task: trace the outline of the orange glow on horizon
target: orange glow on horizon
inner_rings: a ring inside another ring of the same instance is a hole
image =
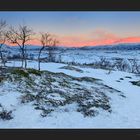
[[[87,40],[85,39],[84,41],[84,38],[80,39],[81,38],[67,37],[63,38],[65,39],[61,38],[59,40],[60,42],[58,46],[74,47],[90,46],[105,45],[117,44],[122,43],[140,43],[140,37],[131,37],[121,38],[105,39],[97,39]],[[38,45],[40,46],[41,44],[39,40],[32,40],[30,41],[26,44],[33,45]],[[15,46],[16,44],[5,43],[8,45]]]
[[[123,38],[119,39],[119,38],[114,39],[116,38],[112,39],[106,39],[102,40],[98,39],[100,40],[96,40],[92,39],[94,40],[84,41],[85,40],[81,41],[68,40],[61,42],[61,43],[60,45],[69,47],[73,46],[77,47],[88,46],[94,46],[103,45],[107,45],[123,43],[140,43],[140,37],[125,37],[127,38]]]

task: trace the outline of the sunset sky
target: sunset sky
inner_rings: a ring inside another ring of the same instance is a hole
[[[49,32],[55,35],[60,42],[61,47],[62,46],[73,46],[77,47],[82,46],[87,46],[102,45],[118,43],[139,43],[140,41],[140,12],[85,12],[50,12],[48,11],[44,12],[0,12],[0,19],[5,19],[9,25],[17,26],[19,24],[25,24],[32,28],[37,34],[36,37],[37,39],[39,35],[39,32]],[[39,45],[38,41],[33,39],[32,44],[34,44]]]

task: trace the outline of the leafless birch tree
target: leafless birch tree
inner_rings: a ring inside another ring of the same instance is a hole
[[[1,61],[5,67],[5,60],[3,56],[3,52],[2,48],[6,41],[6,33],[5,28],[7,25],[6,21],[4,20],[0,20],[0,55]]]
[[[27,52],[26,48],[27,46],[27,42],[31,40],[31,37],[33,34],[32,28],[31,30],[28,26],[24,25],[20,26],[22,25],[19,25],[18,29],[13,28],[15,27],[10,27],[10,29],[7,34],[6,37],[7,35],[8,40],[10,43],[18,45],[20,48],[21,53],[22,57],[22,68],[24,67],[26,70],[27,64]]]
[[[40,50],[39,49],[38,62],[38,69],[40,70],[41,56],[42,51],[47,48],[48,50],[48,61],[50,61],[52,59],[53,55],[54,48],[58,42],[57,40],[53,38],[53,36],[49,33],[41,33],[41,37],[40,41],[42,46]]]

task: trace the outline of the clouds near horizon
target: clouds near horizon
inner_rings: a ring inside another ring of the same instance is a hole
[[[18,24],[25,23],[29,26],[32,27],[37,34],[35,39],[30,42],[32,44],[38,45],[40,44],[39,39],[39,32],[49,32],[56,35],[59,41],[61,46],[73,46],[77,47],[82,46],[88,46],[103,45],[119,43],[140,43],[140,33],[139,29],[140,21],[140,12],[130,12],[132,11],[126,12],[85,12],[63,11],[65,12],[59,11],[54,12],[49,11],[43,12],[14,12],[10,11],[10,12],[6,11],[8,12],[0,12],[0,19],[5,19],[9,25],[12,25],[17,27]]]

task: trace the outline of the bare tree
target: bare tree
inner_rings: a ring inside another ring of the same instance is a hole
[[[134,73],[140,73],[140,64],[139,66],[138,61],[135,57],[134,59],[131,59],[130,61],[132,69],[131,72]]]
[[[56,53],[55,55],[56,45],[59,43],[58,40],[54,39],[52,39],[49,46],[48,47],[48,61],[51,62],[55,62],[55,57]]]
[[[41,37],[40,41],[42,46],[40,50],[39,49],[38,62],[38,69],[40,70],[41,55],[42,51],[47,48],[48,48],[48,60],[52,59],[53,55],[52,57],[53,53],[52,53],[54,49],[54,45],[55,47],[58,42],[55,38],[54,40],[53,37],[50,33],[41,33]]]
[[[5,20],[0,20],[0,57],[3,64],[5,67],[5,60],[3,56],[3,53],[2,48],[6,41],[6,33],[5,28],[7,25]]]
[[[20,49],[22,56],[22,66],[23,68],[23,64],[26,70],[27,64],[27,52],[26,48],[27,42],[31,40],[31,35],[32,37],[33,33],[32,29],[28,28],[28,26],[24,25],[20,26],[22,25],[19,25],[18,29],[13,28],[15,27],[10,27],[10,30],[8,31],[6,37],[7,35],[8,40],[10,43],[18,45],[20,48]],[[25,66],[24,64],[25,62]]]
[[[38,69],[40,70],[41,54],[42,52],[45,48],[46,47],[50,44],[49,43],[52,39],[51,40],[51,35],[48,33],[41,33],[41,37],[40,41],[42,46],[40,50],[39,49],[38,62]]]

